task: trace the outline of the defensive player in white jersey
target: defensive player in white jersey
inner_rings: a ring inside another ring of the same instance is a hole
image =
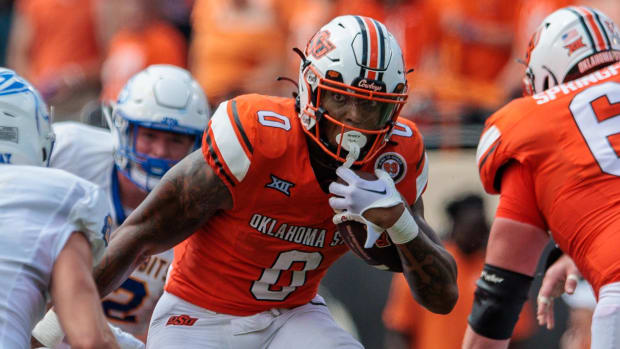
[[[145,197],[166,171],[187,154],[199,147],[202,133],[206,125],[210,113],[205,95],[200,86],[186,70],[170,65],[152,65],[134,76],[126,85],[120,94],[109,121],[112,131],[73,122],[54,123],[53,127],[56,134],[56,143],[50,166],[63,169],[101,186],[107,194],[107,200],[112,217],[112,229],[116,228]],[[162,293],[167,270],[172,261],[172,249],[153,256],[135,271],[118,289],[103,300],[103,309],[108,320],[122,329],[145,341],[151,315],[157,301]]]
[[[68,342],[75,348],[119,348],[99,306],[99,296],[91,275],[92,265],[103,253],[110,230],[110,218],[104,192],[95,185],[64,171],[47,168],[54,140],[46,105],[32,85],[8,69],[0,68],[0,258],[0,347],[4,349],[21,349],[30,347],[30,334],[37,321],[41,319],[50,296],[60,321],[67,334]]]

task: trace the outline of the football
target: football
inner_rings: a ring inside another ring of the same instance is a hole
[[[338,231],[351,251],[363,260],[368,264],[382,270],[386,270],[394,272],[402,272],[402,265],[395,244],[391,242],[385,230],[371,248],[364,248],[364,244],[366,240],[366,225],[359,222],[351,221],[347,221],[342,223],[338,224]]]
[[[371,248],[364,248],[367,232],[365,224],[354,221],[347,221],[338,224],[338,231],[351,251],[363,260],[368,264],[382,270],[386,270],[394,272],[402,272],[402,266],[396,246],[389,238],[385,230]],[[377,178],[374,173],[359,171],[355,171],[358,176],[364,179],[371,180],[376,180]],[[338,183],[344,183],[343,179],[338,178]]]

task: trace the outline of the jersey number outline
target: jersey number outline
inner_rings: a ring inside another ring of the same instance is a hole
[[[102,301],[103,310],[106,317],[114,320],[129,323],[137,323],[136,315],[130,315],[131,313],[142,305],[148,293],[145,282],[129,277],[115,292],[129,293],[131,295],[128,301],[123,303],[107,299],[107,300]]]
[[[403,137],[411,137],[413,134],[413,130],[407,125],[396,121],[391,134]]]
[[[569,108],[574,119],[585,141],[602,172],[616,176],[620,176],[620,158],[614,149],[610,142],[609,137],[620,133],[620,84],[613,82],[607,82],[602,84],[591,87],[576,95],[570,103]],[[607,107],[604,113],[594,107],[604,106],[611,106],[611,114],[609,110]]]
[[[288,131],[291,129],[291,123],[289,118],[280,114],[276,113],[272,111],[266,111],[262,110],[257,112],[259,123],[264,126],[278,128]]]
[[[276,259],[271,268],[264,269],[259,280],[253,282],[250,290],[255,299],[269,301],[283,301],[293,292],[299,287],[305,284],[306,278],[306,271],[317,269],[323,259],[321,252],[308,252],[296,250],[281,252]],[[284,272],[291,273],[291,281],[289,285],[280,287],[276,286],[281,277]],[[295,263],[304,263],[302,270],[290,270]]]

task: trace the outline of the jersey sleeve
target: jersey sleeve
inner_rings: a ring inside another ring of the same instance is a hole
[[[476,160],[482,185],[488,194],[498,194],[500,190],[502,168],[513,160],[523,163],[527,162],[530,155],[529,145],[531,141],[528,137],[530,121],[536,105],[532,98],[521,98],[512,101],[494,114],[487,120],[476,151]]]
[[[426,153],[427,152],[423,152],[420,157],[419,164],[416,175],[416,196],[414,202],[418,200],[425,191],[427,187],[428,183],[428,170],[429,172],[428,163],[428,157]]]
[[[251,117],[251,113],[244,102],[238,98],[221,103],[214,113],[203,138],[202,151],[206,161],[228,188],[235,202],[237,201],[235,187],[244,180],[250,168],[253,156],[253,143],[256,133],[256,122]]]
[[[497,173],[503,162],[497,155],[497,151],[498,147],[501,143],[501,138],[502,134],[499,128],[494,125],[489,126],[483,132],[476,151],[476,162],[479,170],[479,174],[482,185],[486,192],[490,194],[499,194],[499,186],[495,182]]]
[[[79,151],[81,147],[76,147],[77,143],[75,139],[77,127],[77,123],[69,121],[71,122],[62,122],[54,123],[52,127],[56,136],[52,153],[50,160],[50,167],[59,168],[75,174],[78,170],[79,161],[74,160],[80,156]]]
[[[513,162],[504,169],[501,181],[501,192],[499,204],[496,213],[496,217],[502,217],[511,219],[522,223],[526,223],[537,227],[543,230],[547,230],[547,226],[543,218],[542,214],[538,208],[534,194],[534,187],[533,180],[526,166],[517,162]]]
[[[221,104],[213,115],[203,139],[202,151],[206,161],[229,189],[235,205],[240,201],[235,198],[247,194],[247,190],[253,184],[257,174],[267,171],[274,162],[280,161],[291,148],[300,146],[299,137],[300,126],[296,122],[297,115],[293,114],[294,110],[293,99],[252,94],[239,96]]]
[[[414,123],[406,119],[400,118],[395,124],[391,140],[398,144],[397,151],[406,157],[400,160],[397,155],[392,153],[388,149],[388,152],[379,156],[377,166],[385,170],[390,173],[397,184],[397,187],[407,201],[409,205],[412,205],[419,199],[426,189],[428,184],[429,170],[428,157],[426,153],[422,135]],[[401,177],[400,172],[401,167],[404,167],[406,173],[404,178]],[[411,190],[415,185],[415,191]]]
[[[109,212],[109,208],[105,194],[98,186],[84,181],[79,181],[72,189],[66,200],[74,202],[67,218],[67,229],[71,231],[78,231],[84,234],[89,241],[93,255],[95,265],[103,255],[111,232],[112,221]]]
[[[109,165],[114,153],[112,136],[110,132],[106,130],[72,121],[56,122],[52,126],[56,136],[54,146],[50,160],[50,167],[62,169],[83,178],[96,183],[102,183],[98,180],[101,176],[108,177],[108,173],[103,174],[103,168]]]

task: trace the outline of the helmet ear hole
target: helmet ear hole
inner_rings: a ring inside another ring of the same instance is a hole
[[[549,87],[549,76],[545,76],[543,83],[542,89],[543,91],[548,89]]]

